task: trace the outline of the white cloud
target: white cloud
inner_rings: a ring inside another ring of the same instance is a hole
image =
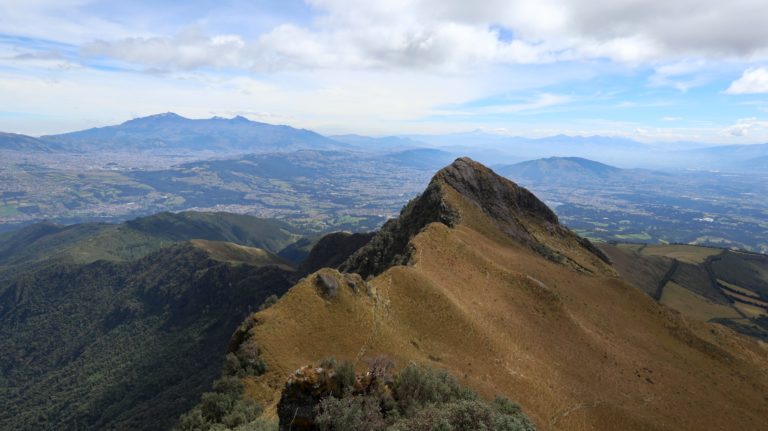
[[[768,67],[749,68],[743,73],[741,77],[732,83],[726,91],[727,94],[755,94],[768,93]]]
[[[701,59],[686,59],[670,63],[664,64],[655,68],[653,75],[649,79],[650,86],[662,87],[666,86],[671,87],[683,92],[687,91],[692,88],[706,84],[709,79],[708,62]]]
[[[725,135],[737,137],[744,137],[749,136],[753,138],[765,139],[768,135],[768,120],[761,120],[757,118],[746,118],[744,119],[740,119],[733,125],[722,130],[721,133]]]
[[[473,112],[481,115],[492,114],[519,113],[521,112],[538,111],[544,109],[567,104],[573,99],[570,96],[558,94],[544,93],[538,95],[533,99],[518,103],[491,106],[479,109]]]
[[[106,56],[152,68],[176,70],[176,69],[189,70],[204,67],[231,68],[237,68],[242,66],[245,59],[244,52],[246,48],[245,42],[238,35],[219,35],[212,37],[205,36],[198,27],[192,26],[172,37],[129,38],[113,42],[109,42],[101,40],[88,44],[83,49],[83,53],[87,56]]]
[[[768,14],[768,4],[763,0],[738,0],[726,6],[716,0],[651,0],[640,2],[633,0],[521,0],[513,1],[491,0],[468,2],[461,0],[394,0],[383,2],[362,2],[354,0],[306,0],[319,13],[310,24],[284,23],[256,38],[218,46],[215,37],[206,37],[199,33],[193,38],[178,36],[107,39],[89,47],[89,51],[113,56],[126,61],[186,69],[205,66],[268,70],[319,68],[416,68],[454,71],[492,64],[524,64],[604,58],[620,63],[673,62],[695,57],[756,59],[768,57],[768,27],[762,22]],[[678,87],[688,88],[696,82],[677,82]],[[513,36],[503,38],[502,31]]]
[[[84,43],[99,37],[120,38],[146,32],[119,22],[119,17],[103,17],[84,11],[88,6],[98,2],[95,0],[0,0],[0,25],[1,33],[9,35],[21,36],[74,44]]]

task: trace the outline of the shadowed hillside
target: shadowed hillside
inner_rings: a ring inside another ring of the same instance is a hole
[[[162,214],[117,225],[93,224],[69,226],[35,225],[4,236],[0,246],[0,372],[0,429],[39,430],[80,429],[102,429],[149,430],[170,428],[180,414],[192,407],[220,372],[230,336],[242,320],[264,302],[284,293],[296,280],[293,266],[271,252],[293,242],[297,235],[284,230],[281,222],[231,214]]]
[[[361,370],[366,359],[388,354],[400,369],[412,361],[447,370],[488,400],[500,394],[520,402],[525,413],[543,430],[640,429],[651,430],[762,429],[768,416],[767,352],[764,346],[720,326],[687,320],[621,279],[601,251],[559,224],[556,216],[531,193],[469,159],[459,159],[436,174],[424,193],[406,206],[398,219],[388,222],[374,238],[340,267],[348,274],[325,268],[296,284],[273,306],[254,315],[230,349],[257,352],[266,365],[266,373],[243,377],[245,396],[264,404],[267,417],[273,417],[285,380],[295,369],[329,356],[350,360]]]
[[[601,244],[600,248],[610,255],[617,269],[625,279],[660,302],[695,320],[718,323],[729,327],[740,333],[768,341],[768,256],[754,253],[678,244],[660,245],[630,244]]]

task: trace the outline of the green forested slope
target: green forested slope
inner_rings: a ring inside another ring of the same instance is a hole
[[[294,272],[282,261],[255,266],[253,258],[246,262],[216,260],[203,248],[181,240],[191,236],[279,249],[295,240],[296,235],[283,229],[281,223],[233,215],[189,213],[181,215],[162,214],[121,225],[92,225],[68,227],[41,225],[0,238],[0,261],[3,265],[0,289],[0,408],[0,429],[166,429],[173,424],[181,413],[191,408],[220,372],[228,340],[238,324],[270,295],[281,295],[293,282]],[[136,245],[140,259],[125,253],[124,244]]]

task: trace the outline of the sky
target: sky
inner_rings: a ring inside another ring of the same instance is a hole
[[[379,1],[324,0],[112,1],[86,0],[0,0],[0,130],[36,136],[120,123],[132,118],[170,111],[192,118],[242,115],[254,120],[312,129],[325,134],[355,133],[368,135],[437,134],[482,130],[491,133],[536,137],[558,134],[620,136],[647,142],[768,143],[768,2],[762,0],[395,0]]]

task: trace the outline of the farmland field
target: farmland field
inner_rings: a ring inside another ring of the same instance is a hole
[[[718,318],[726,318],[730,319],[743,317],[732,307],[715,303],[673,282],[669,282],[664,288],[661,300],[661,303],[681,312],[685,315],[698,320],[705,321]]]

